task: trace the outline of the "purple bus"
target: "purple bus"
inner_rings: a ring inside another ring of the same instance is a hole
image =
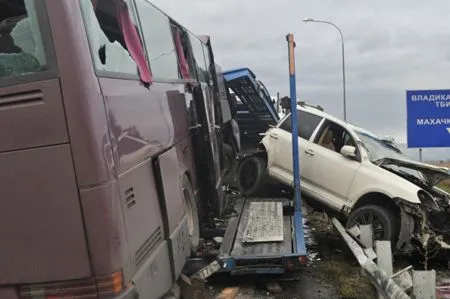
[[[79,298],[158,298],[167,292],[179,275],[186,260],[199,244],[199,219],[208,218],[211,211],[219,214],[223,206],[221,179],[227,164],[224,158],[222,145],[225,134],[219,130],[221,116],[220,87],[209,40],[197,37],[145,0],[0,0],[0,188],[1,192],[0,230],[0,298]],[[208,198],[208,202],[202,202],[198,198]]]

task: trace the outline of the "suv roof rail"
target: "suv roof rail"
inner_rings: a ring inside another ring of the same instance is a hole
[[[320,111],[324,112],[322,111],[324,111],[323,107],[322,107],[319,105],[316,106],[308,104],[304,101],[298,101],[297,104],[301,106],[314,108],[319,110]]]

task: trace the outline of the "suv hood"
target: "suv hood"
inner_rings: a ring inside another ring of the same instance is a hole
[[[379,167],[384,166],[391,165],[400,167],[407,168],[421,172],[426,182],[433,186],[437,185],[437,184],[446,179],[450,179],[450,171],[448,168],[435,166],[433,165],[407,160],[403,160],[394,158],[390,158],[386,157],[376,161],[376,163]]]

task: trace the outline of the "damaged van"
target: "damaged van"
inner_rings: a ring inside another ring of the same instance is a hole
[[[435,186],[441,181],[450,178],[450,174],[448,169],[414,161],[405,156],[392,141],[383,139],[363,129],[340,120],[326,113],[322,109],[301,103],[296,110],[298,117],[298,135],[301,184],[301,191],[309,203],[345,220],[348,228],[358,224],[371,224],[374,232],[374,238],[378,240],[390,240],[396,252],[410,252],[419,247],[431,250],[450,247],[450,200],[450,195]],[[247,195],[255,194],[263,183],[266,173],[272,178],[288,186],[293,186],[291,119],[289,113],[274,127],[269,129],[260,143],[259,150],[242,161],[238,170],[238,181],[241,192]]]

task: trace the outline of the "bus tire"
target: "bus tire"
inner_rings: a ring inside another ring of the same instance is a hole
[[[186,210],[188,226],[188,231],[190,243],[191,253],[195,254],[199,246],[200,236],[199,220],[198,215],[196,195],[195,194],[191,183],[188,177],[184,174],[183,181],[183,190],[182,188],[184,200],[186,206]]]
[[[259,156],[251,156],[244,159],[240,164],[237,173],[237,180],[238,188],[242,195],[247,196],[257,195],[258,191],[260,191],[266,173],[267,163],[263,158]]]

